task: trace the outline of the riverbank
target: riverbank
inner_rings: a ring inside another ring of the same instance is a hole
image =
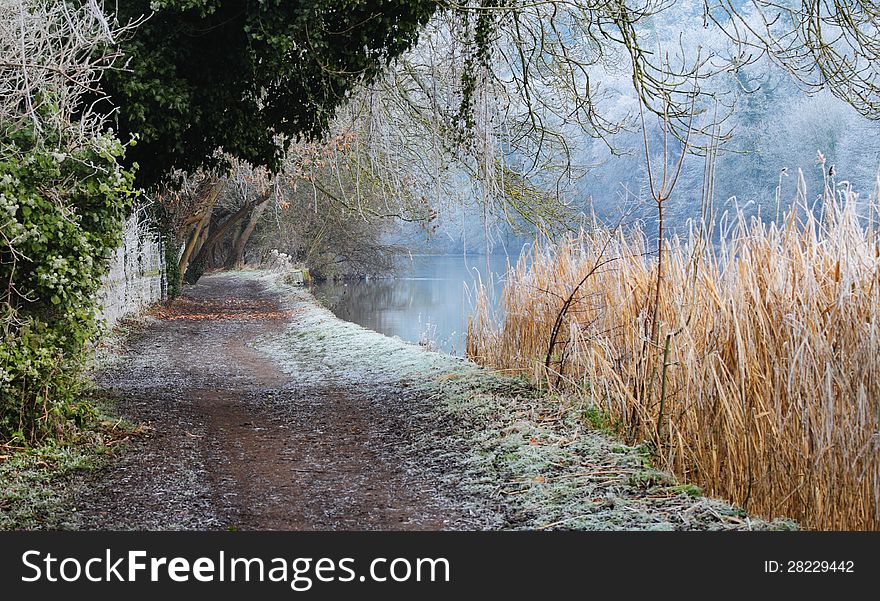
[[[68,478],[65,501],[48,527],[79,529],[542,529],[748,530],[771,527],[722,502],[701,497],[695,488],[677,484],[669,475],[650,468],[646,454],[586,425],[596,418],[587,407],[561,406],[519,380],[498,376],[462,359],[436,353],[340,320],[316,302],[306,290],[288,285],[275,273],[245,271],[210,275],[184,291],[185,296],[154,312],[142,330],[131,333],[119,360],[96,374],[97,390],[113,399],[118,415],[142,428],[125,453],[111,458],[107,467]]]
[[[467,317],[473,311],[476,298],[475,286],[482,285],[497,292],[490,298],[499,298],[504,277],[508,270],[510,261],[515,264],[516,257],[500,255],[399,255],[395,260],[395,269],[388,277],[353,280],[314,282],[309,290],[339,318],[389,336],[398,336],[403,340],[453,355],[464,356],[466,347]]]
[[[283,337],[260,341],[263,349],[279,359],[288,375],[305,382],[334,380],[353,387],[371,381],[405,399],[422,432],[409,443],[420,462],[409,469],[437,474],[438,490],[448,495],[468,495],[469,511],[491,516],[492,528],[646,529],[762,529],[769,526],[724,503],[701,497],[697,488],[679,484],[669,474],[652,469],[646,451],[621,444],[604,432],[589,427],[599,425],[591,407],[559,404],[559,400],[542,395],[523,380],[503,377],[456,357],[432,352],[397,339],[383,336],[336,318],[331,312],[317,305],[306,291],[288,287],[278,280],[268,283],[283,295],[286,307],[300,316]],[[773,527],[791,527],[782,521]]]

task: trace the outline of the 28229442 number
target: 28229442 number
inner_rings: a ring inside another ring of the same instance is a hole
[[[788,573],[854,573],[854,561],[844,560],[838,561],[816,560],[791,560],[783,562],[769,560],[765,562],[764,571],[768,573],[777,573],[781,572]]]

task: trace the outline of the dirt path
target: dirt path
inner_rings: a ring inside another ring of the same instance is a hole
[[[206,276],[179,299],[157,311],[113,365],[97,375],[98,390],[116,400],[116,410],[123,418],[150,428],[105,469],[91,473],[74,486],[63,527],[81,529],[529,529],[724,530],[774,527],[722,502],[701,496],[698,488],[679,485],[669,474],[654,469],[645,449],[624,445],[607,433],[586,427],[590,420],[585,407],[541,394],[519,381],[483,370],[471,363],[384,336],[336,318],[305,291],[285,285],[282,276],[265,272],[236,272]]]
[[[272,357],[253,348],[257,340],[280,336],[296,312],[282,309],[278,297],[256,281],[220,274],[204,277],[198,285],[188,288],[184,296],[155,314],[159,318],[129,341],[126,356],[115,368],[98,375],[98,387],[118,400],[118,413],[132,422],[149,424],[149,432],[109,470],[97,474],[76,500],[77,510],[71,527],[92,529],[431,529],[480,526],[443,501],[425,475],[412,473],[403,466],[413,461],[398,452],[407,433],[406,416],[379,387],[341,388],[333,383],[304,386],[284,373]]]

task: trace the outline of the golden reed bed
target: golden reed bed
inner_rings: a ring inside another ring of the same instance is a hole
[[[690,236],[668,240],[663,251],[659,300],[656,304],[657,256],[641,231],[584,233],[553,245],[539,245],[510,272],[501,301],[506,315],[501,323],[493,322],[484,297],[469,329],[468,355],[484,365],[524,374],[600,407],[631,442],[649,441],[656,450],[658,463],[714,495],[744,506],[750,512],[770,518],[784,515],[814,529],[879,529],[880,523],[880,241],[875,221],[875,199],[861,203],[849,190],[826,191],[823,211],[812,211],[799,201],[777,225],[736,217],[718,246],[707,245],[695,227]]]

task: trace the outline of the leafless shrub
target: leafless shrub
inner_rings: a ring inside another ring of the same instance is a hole
[[[5,134],[28,123],[39,133],[49,132],[70,136],[72,141],[93,137],[102,126],[106,115],[95,112],[92,106],[83,106],[83,98],[100,96],[99,82],[104,71],[114,66],[120,57],[114,42],[137,24],[118,25],[98,0],[75,3],[46,0],[0,0],[0,121]]]

